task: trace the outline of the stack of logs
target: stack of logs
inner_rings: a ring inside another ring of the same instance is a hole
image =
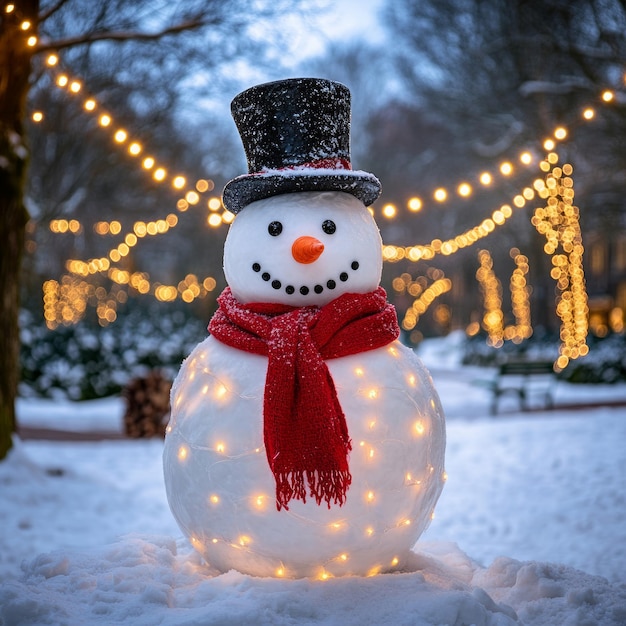
[[[124,417],[125,432],[128,437],[135,438],[143,438],[159,436],[164,437],[170,411],[170,391],[172,382],[159,371],[153,371],[145,376],[140,376],[130,380],[123,392],[126,403],[126,411]]]

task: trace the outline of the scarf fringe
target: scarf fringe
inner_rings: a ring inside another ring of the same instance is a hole
[[[289,510],[288,502],[294,498],[306,503],[307,491],[307,483],[309,490],[309,494],[319,506],[324,500],[330,510],[332,502],[341,506],[345,503],[347,490],[353,480],[349,470],[315,471],[311,472],[306,471],[284,472],[275,473],[276,489],[276,505],[278,512],[282,509]]]

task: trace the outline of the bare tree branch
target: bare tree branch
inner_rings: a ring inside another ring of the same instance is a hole
[[[57,0],[57,2],[49,7],[49,8],[41,13],[38,17],[38,22],[43,22],[60,9],[70,0]]]
[[[194,18],[169,27],[157,32],[151,33],[147,33],[139,31],[130,31],[86,33],[78,36],[45,43],[38,44],[35,49],[35,53],[39,53],[62,49],[78,45],[100,41],[126,41],[130,40],[139,41],[154,41],[167,35],[195,29],[208,24],[207,20],[200,18]]]

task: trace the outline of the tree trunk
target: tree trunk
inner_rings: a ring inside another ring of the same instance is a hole
[[[18,323],[21,262],[24,248],[25,230],[28,216],[24,203],[24,194],[28,153],[24,133],[24,122],[31,67],[32,47],[28,46],[27,39],[35,34],[39,0],[18,0],[13,11],[0,16],[0,299],[0,460],[6,456],[12,444],[12,436],[16,429],[15,405],[19,376],[19,328]],[[32,25],[26,30],[22,26],[26,20]]]

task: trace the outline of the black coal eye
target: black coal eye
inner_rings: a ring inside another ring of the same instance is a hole
[[[280,235],[283,229],[282,223],[278,221],[272,221],[268,226],[268,231],[270,235],[275,237],[276,236]]]
[[[331,220],[325,220],[322,225],[322,229],[325,233],[330,235],[336,232],[336,224]]]

